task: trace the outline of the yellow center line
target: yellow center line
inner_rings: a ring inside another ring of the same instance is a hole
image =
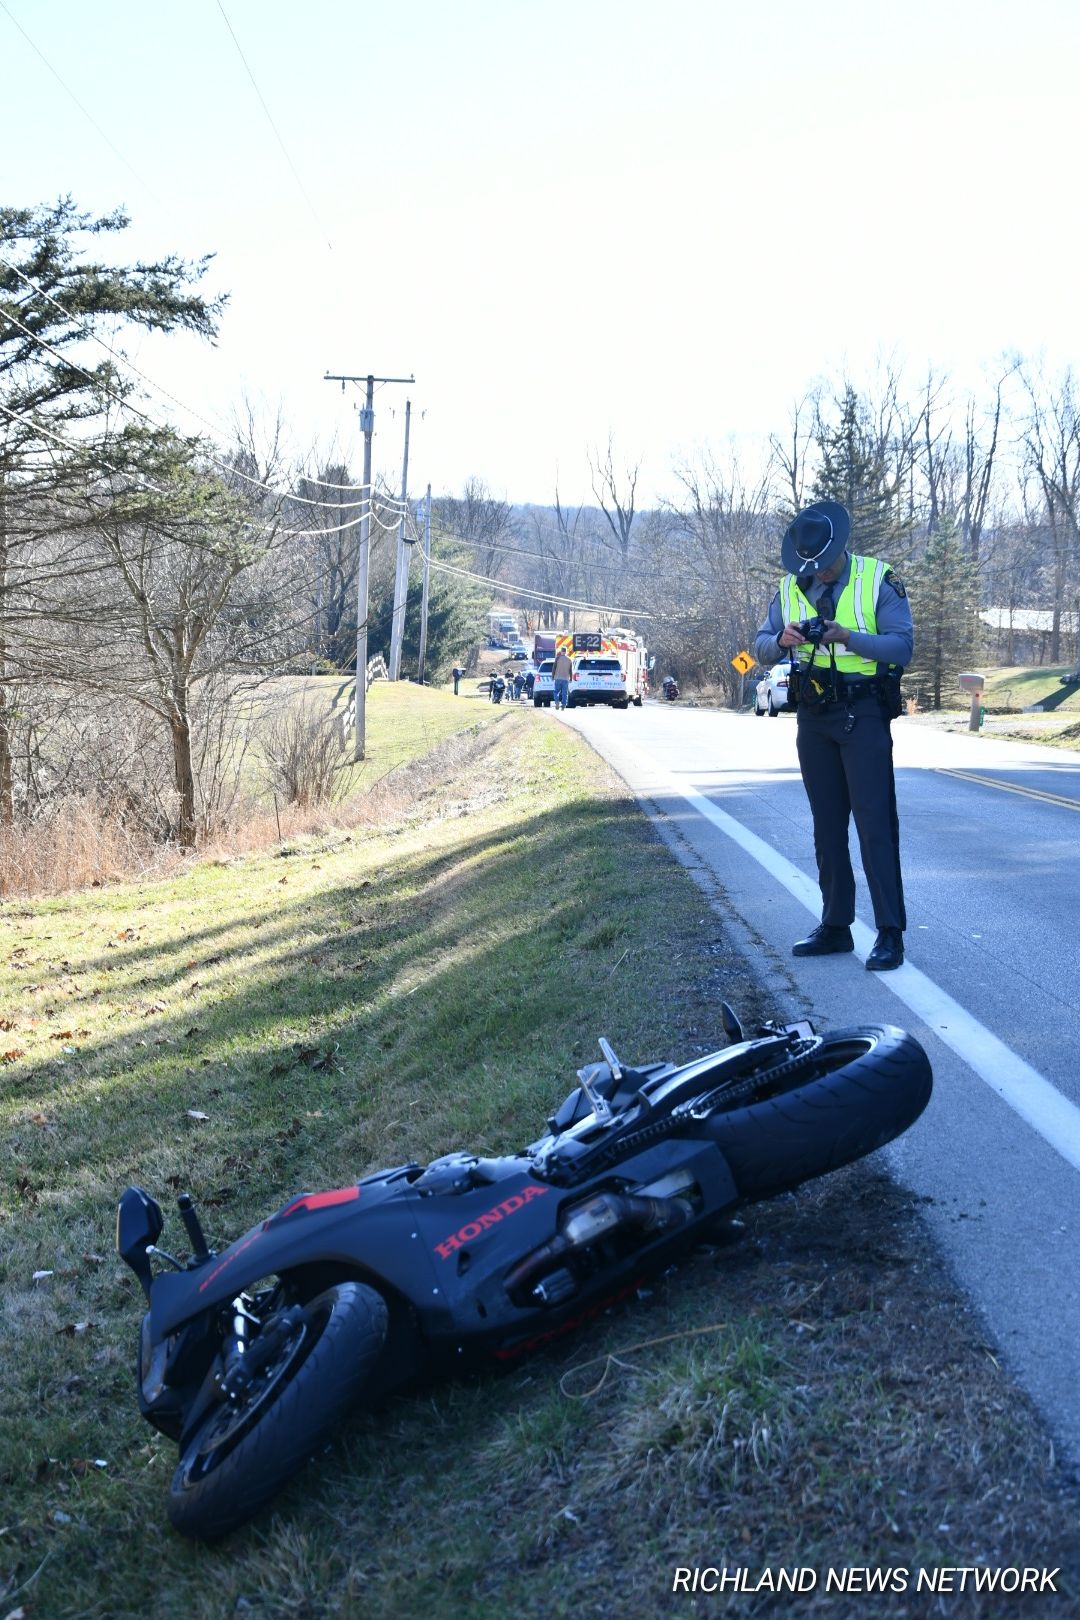
[[[1013,783],[1006,782],[975,772],[943,767],[935,767],[939,774],[945,774],[960,779],[995,788],[1061,806],[1074,811],[1080,811],[1080,800]]]

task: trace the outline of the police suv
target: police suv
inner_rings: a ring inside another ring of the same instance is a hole
[[[573,662],[573,672],[569,690],[569,708],[605,704],[625,710],[629,705],[625,670],[618,657],[598,654],[580,656]]]

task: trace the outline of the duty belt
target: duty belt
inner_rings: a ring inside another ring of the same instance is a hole
[[[849,677],[839,671],[820,666],[814,673],[804,672],[802,684],[810,693],[800,693],[800,701],[812,707],[831,706],[835,704],[849,704],[865,696],[871,696],[880,701],[885,697],[885,677]]]

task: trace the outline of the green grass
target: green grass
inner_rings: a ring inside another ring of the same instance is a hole
[[[492,723],[504,711],[477,696],[475,681],[462,683],[461,694],[455,698],[450,687],[419,686],[412,683],[376,680],[367,692],[365,720],[365,759],[353,762],[354,733],[350,731],[339,774],[337,798],[368,789],[396,767],[423,755],[466,728]],[[264,715],[283,703],[291,709],[303,708],[315,716],[344,714],[352,701],[355,683],[351,675],[283,676],[259,689],[258,708]],[[259,767],[254,756],[244,775],[254,787]]]
[[[168,1203],[181,1186],[195,1192],[213,1242],[233,1236],[302,1188],[339,1185],[377,1167],[463,1148],[498,1153],[532,1139],[604,1032],[630,1060],[689,1055],[720,1043],[719,994],[750,1016],[767,1009],[714,914],[580,737],[528,710],[402,767],[368,825],[160,881],[0,906],[0,1155],[0,1616],[24,1605],[27,1620],[217,1620],[224,1616],[569,1616],[697,1614],[670,1596],[675,1565],[916,1562],[1076,1563],[1075,1501],[1064,1499],[1040,1429],[940,1276],[906,1198],[862,1167],[745,1214],[744,1224],[572,1338],[500,1375],[444,1385],[357,1416],[264,1517],[219,1547],[190,1546],[168,1531],[163,1504],[176,1450],[138,1419],[131,1368],[142,1295],[111,1249],[115,1196],[133,1179]],[[397,720],[414,738],[465,707],[405,688]],[[768,1612],[740,1598],[741,1616]]]
[[[1074,669],[1074,664],[1049,667],[1007,666],[985,670],[984,702],[988,713],[1020,712],[1031,705],[1052,699],[1056,707],[1067,713],[1080,713],[1080,686],[1070,686],[1067,690],[1062,688],[1060,677]],[[958,691],[949,697],[949,706],[966,711],[969,707],[969,697]]]

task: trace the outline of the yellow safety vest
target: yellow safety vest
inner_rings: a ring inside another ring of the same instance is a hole
[[[835,607],[833,619],[847,630],[877,634],[876,607],[877,594],[890,565],[878,559],[851,554],[848,580]],[[818,611],[799,588],[795,576],[787,573],[780,582],[780,601],[785,624],[815,617]],[[877,672],[877,662],[854,653],[839,642],[830,647],[816,650],[817,662],[834,652],[837,669],[847,674],[874,676]],[[794,650],[800,663],[807,664],[815,650],[811,643],[802,643]]]

